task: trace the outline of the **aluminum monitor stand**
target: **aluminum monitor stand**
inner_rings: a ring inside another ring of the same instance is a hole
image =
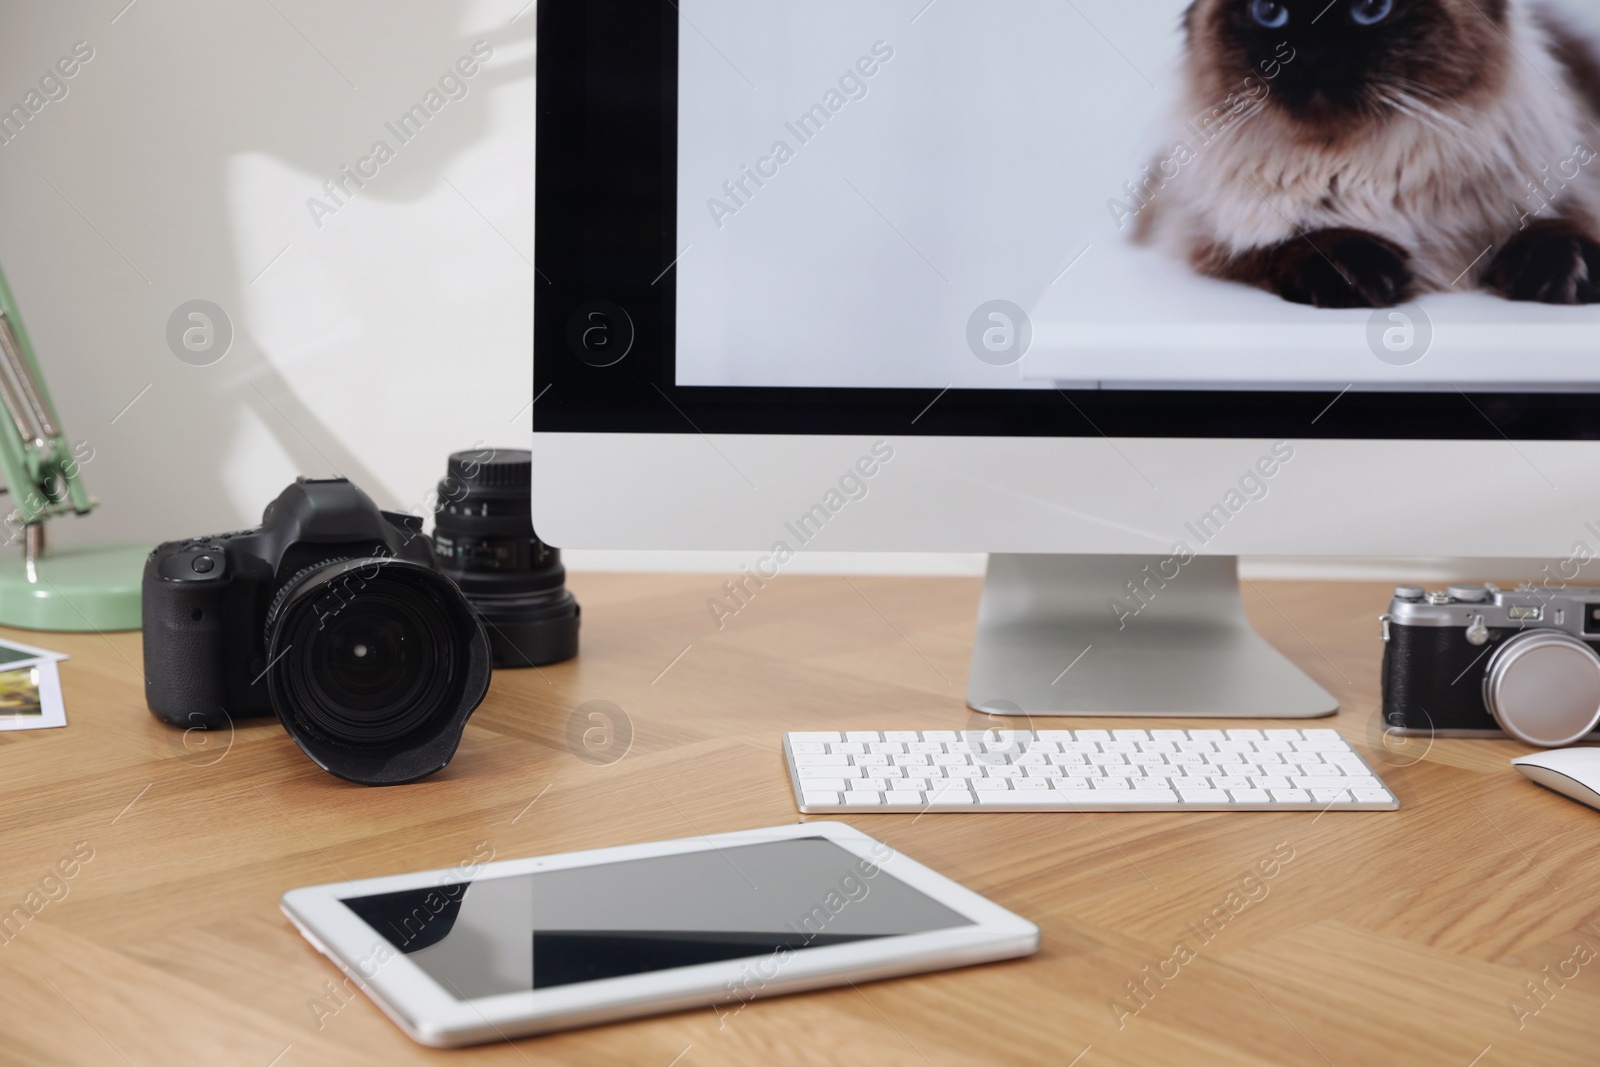
[[[982,598],[968,691],[969,707],[989,714],[1043,716],[1103,715],[1228,718],[1312,718],[1335,714],[1339,702],[1255,632],[1243,612],[1235,557],[1196,557],[1184,564],[1162,557],[997,554],[990,557]]]

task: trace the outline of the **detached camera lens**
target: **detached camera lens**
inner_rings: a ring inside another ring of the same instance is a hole
[[[579,606],[566,587],[560,551],[541,542],[531,521],[531,453],[526,450],[481,450],[451,455],[445,479],[439,483],[434,540],[439,569],[457,584],[485,624],[496,668],[539,666],[571,659],[578,652]]]
[[[340,560],[307,569],[286,585],[267,614],[268,685],[272,703],[288,733],[315,762],[336,776],[366,784],[397,784],[416,780],[443,767],[455,752],[466,721],[487,693],[490,668],[488,641],[472,609],[448,579],[420,564],[391,558]]]

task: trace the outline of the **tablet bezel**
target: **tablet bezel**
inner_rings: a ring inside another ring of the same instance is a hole
[[[775,976],[752,988],[748,982],[751,957],[468,1000],[455,998],[341,902],[348,898],[462,882],[461,870],[436,870],[297,888],[282,895],[281,909],[313,946],[329,958],[414,1040],[433,1047],[453,1047],[695,1007],[706,1007],[845,983],[876,979],[1026,955],[1038,949],[1038,927],[844,823],[812,822],[780,827],[558,854],[486,864],[471,881],[820,836],[970,920],[970,926],[794,951]]]

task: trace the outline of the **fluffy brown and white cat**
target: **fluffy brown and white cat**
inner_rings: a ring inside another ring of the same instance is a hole
[[[1514,0],[1195,0],[1183,19],[1187,38],[1178,161],[1164,156],[1157,176],[1147,172],[1137,218],[1139,236],[1172,250],[1205,275],[1259,286],[1292,301],[1324,307],[1387,307],[1424,292],[1481,287],[1513,299],[1559,304],[1600,303],[1600,60],[1587,40],[1567,26],[1552,7]]]

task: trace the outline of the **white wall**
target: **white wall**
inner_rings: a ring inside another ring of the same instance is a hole
[[[254,525],[264,504],[297,474],[345,473],[387,506],[410,509],[426,499],[450,451],[477,444],[525,445],[531,369],[534,11],[525,0],[93,0],[9,0],[0,11],[0,109],[23,103],[58,59],[85,41],[94,54],[0,150],[0,251],[69,434],[95,451],[82,475],[102,506],[93,516],[52,524],[58,541],[156,540]],[[231,318],[235,336],[228,355],[209,367],[186,364],[168,348],[167,323],[175,308],[194,299],[212,300]],[[493,54],[407,145],[384,127],[424,96],[480,40]],[[978,574],[983,559],[970,556],[817,556],[802,559],[796,569]],[[736,554],[571,553],[568,561],[579,568],[737,570]],[[324,181],[367,156],[380,138],[396,153],[354,197],[336,206],[322,192]],[[317,221],[307,206],[314,196],[339,209]]]
[[[425,499],[449,452],[477,443],[525,445],[531,384],[532,194],[534,13],[524,0],[212,0],[97,0],[87,4],[12,0],[0,14],[0,108],[20,101],[57,59],[85,40],[94,56],[0,151],[0,250],[69,435],[95,449],[82,475],[103,507],[92,517],[53,524],[59,540],[152,540],[255,524],[264,504],[298,473],[349,475],[386,505],[408,508]],[[197,297],[221,305],[236,328],[232,349],[214,366],[193,366],[173,356],[165,336],[168,316]],[[480,40],[493,50],[460,99],[448,102],[407,145],[386,128]],[[356,196],[317,224],[306,203],[341,166],[354,165],[382,138],[396,154]]]

